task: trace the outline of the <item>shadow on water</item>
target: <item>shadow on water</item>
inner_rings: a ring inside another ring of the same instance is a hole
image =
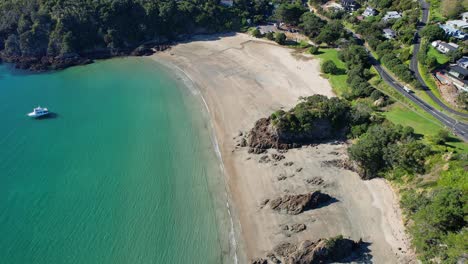
[[[37,120],[42,120],[51,119],[55,119],[59,118],[59,115],[58,114],[53,112],[49,112],[49,114],[47,115],[35,118],[32,119]]]

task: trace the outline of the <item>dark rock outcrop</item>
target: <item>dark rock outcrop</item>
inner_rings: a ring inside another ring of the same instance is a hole
[[[270,201],[270,206],[273,210],[288,214],[295,215],[302,213],[304,211],[317,208],[324,204],[329,202],[333,200],[333,198],[327,194],[317,191],[310,193],[306,194],[292,195],[287,195]]]
[[[330,121],[326,119],[318,119],[314,121],[314,128],[306,132],[292,132],[280,129],[273,125],[271,118],[262,118],[256,122],[251,131],[249,132],[247,141],[249,148],[249,153],[263,153],[263,150],[272,148],[280,150],[284,150],[301,147],[301,146],[323,141],[334,137],[338,134],[342,134],[342,131],[335,131]]]
[[[15,64],[16,68],[20,69],[29,70],[35,72],[42,72],[52,70],[61,70],[72,66],[83,65],[92,63],[96,59],[105,59],[113,57],[126,56],[148,56],[154,54],[155,52],[162,51],[169,49],[170,45],[163,44],[165,45],[144,45],[140,46],[135,49],[125,49],[119,50],[103,49],[99,49],[92,51],[78,54],[76,53],[70,53],[58,56],[40,55],[26,55],[18,53],[8,54],[5,52],[0,53],[0,61],[2,61]]]
[[[267,254],[268,259],[275,259],[285,264],[313,264],[338,262],[360,254],[361,248],[361,242],[357,242],[340,236],[328,239],[321,239],[314,241],[307,240],[297,245],[289,243],[283,243],[275,247],[272,252]],[[268,262],[255,262],[259,260],[256,260],[251,263],[270,263]],[[260,260],[265,261],[265,258]]]

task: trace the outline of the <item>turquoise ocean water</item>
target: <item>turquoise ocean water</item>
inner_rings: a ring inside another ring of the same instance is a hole
[[[111,60],[46,74],[30,74],[13,70],[7,65],[0,66],[0,263],[45,263],[114,263],[215,263],[230,262],[227,213],[223,191],[223,178],[211,139],[210,126],[198,100],[182,83],[166,69],[149,59],[132,58]],[[37,104],[49,108],[54,114],[49,119],[36,120],[25,117]]]

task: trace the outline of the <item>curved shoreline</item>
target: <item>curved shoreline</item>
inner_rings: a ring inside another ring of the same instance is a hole
[[[181,78],[186,88],[188,88],[193,95],[200,98],[203,104],[204,108],[207,112],[209,120],[211,132],[210,131],[211,142],[214,148],[217,157],[220,163],[221,174],[225,177],[223,181],[224,183],[224,194],[226,198],[226,207],[229,218],[230,223],[229,238],[229,245],[234,248],[230,249],[230,253],[232,253],[233,263],[237,264],[239,263],[238,248],[238,242],[236,238],[235,226],[234,225],[233,208],[231,206],[231,201],[229,187],[226,183],[227,172],[226,172],[223,159],[217,138],[211,117],[211,111],[202,93],[192,78],[184,72],[181,68],[174,64],[167,61],[161,60],[156,61],[167,68],[175,71],[175,75]]]
[[[258,164],[260,156],[248,154],[246,150],[237,147],[239,131],[248,131],[259,118],[269,115],[274,110],[293,107],[300,96],[318,94],[333,96],[329,82],[320,76],[319,62],[300,55],[292,56],[291,50],[263,41],[259,41],[243,34],[232,36],[203,36],[190,42],[177,45],[172,50],[154,55],[154,59],[174,66],[186,76],[198,90],[208,111],[225,174],[227,195],[232,201],[234,216],[240,224],[236,231],[240,237],[238,250],[242,255],[241,264],[255,257],[261,257],[279,243],[285,241],[296,243],[305,239],[324,238],[340,234],[351,237],[356,240],[362,238],[367,242],[371,242],[370,249],[375,261],[411,262],[413,258],[398,209],[393,210],[396,203],[393,192],[383,180],[362,181],[357,174],[335,167],[323,167],[323,163],[336,157],[343,158],[346,154],[346,146],[329,144],[289,151],[285,156],[287,161],[293,161],[294,167],[284,167],[280,164]],[[304,185],[304,180],[311,175],[321,176],[327,183],[326,191],[338,197],[339,203],[294,217],[276,214],[260,205],[265,198],[275,198],[290,192],[298,193],[310,191],[311,186]],[[307,230],[300,233],[286,236],[279,226],[299,222],[307,224]],[[297,168],[301,172],[289,177],[285,180],[277,180],[278,174],[289,174]],[[381,227],[389,225],[386,230]]]

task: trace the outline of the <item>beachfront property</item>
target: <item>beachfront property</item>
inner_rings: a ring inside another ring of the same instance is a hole
[[[353,11],[357,10],[360,6],[355,0],[341,0],[341,4],[343,8],[347,11]]]
[[[396,36],[396,32],[393,30],[389,28],[385,28],[384,30],[383,28],[383,34],[385,38],[390,39],[394,39]]]
[[[375,11],[375,9],[371,7],[367,7],[362,14],[362,16],[367,17],[376,16],[378,13],[376,9]]]
[[[402,17],[401,13],[400,13],[396,11],[388,11],[383,18],[383,21],[388,21],[392,19],[398,19]]]
[[[459,47],[457,44],[453,43],[448,43],[438,40],[431,43],[432,46],[441,53],[445,54],[451,51],[456,51]]]

